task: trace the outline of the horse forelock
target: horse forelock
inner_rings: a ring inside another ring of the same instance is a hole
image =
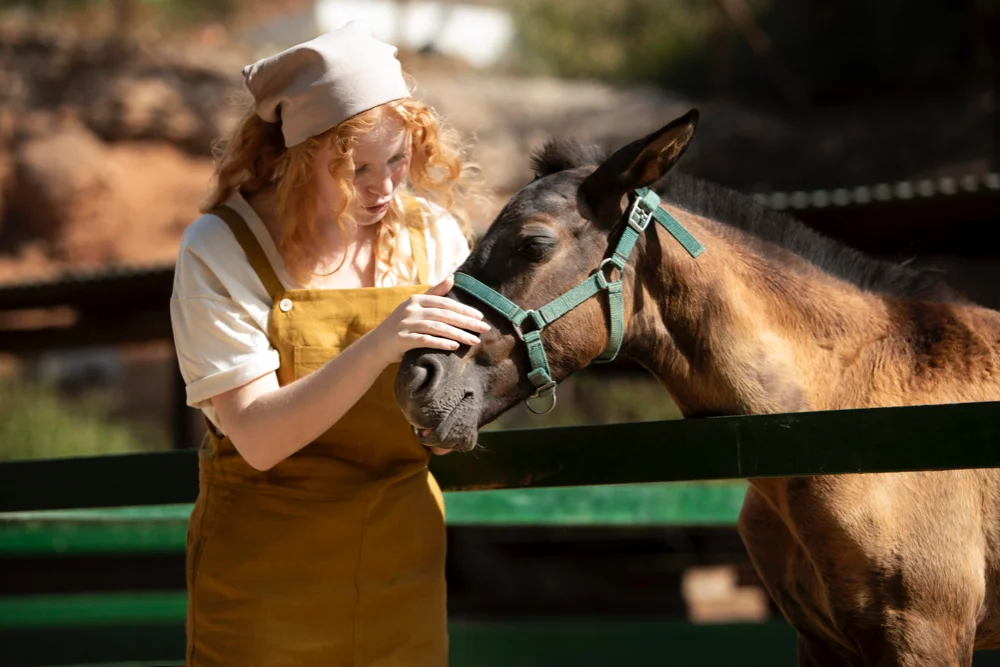
[[[553,138],[548,141],[540,148],[533,153],[530,160],[536,179],[556,173],[586,166],[599,166],[607,157],[606,152],[597,145],[587,144],[575,139]]]

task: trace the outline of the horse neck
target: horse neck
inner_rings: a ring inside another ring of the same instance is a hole
[[[670,211],[704,243],[707,252],[694,260],[660,228],[640,247],[630,302],[631,309],[624,352],[651,370],[661,380],[686,416],[785,412],[901,404],[935,400],[934,392],[922,394],[907,384],[920,352],[907,348],[906,336],[911,327],[900,318],[906,301],[871,294],[825,273],[793,255],[776,249],[766,252],[715,222],[681,211]],[[957,374],[937,386],[963,386],[963,375]],[[939,308],[954,314],[957,306],[922,304]],[[954,356],[961,350],[939,350],[938,354]],[[1000,320],[995,329],[1000,338]]]

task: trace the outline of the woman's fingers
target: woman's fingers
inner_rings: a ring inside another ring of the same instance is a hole
[[[425,320],[415,323],[413,330],[419,333],[425,333],[451,339],[471,346],[479,344],[480,340],[477,336],[452,325],[432,320]]]
[[[458,313],[443,309],[431,308],[424,311],[422,319],[434,320],[446,323],[460,328],[483,332],[489,331],[491,327],[487,322]]]
[[[412,339],[416,336],[425,336],[440,337],[471,346],[479,344],[481,340],[476,336],[461,329],[445,323],[432,320],[418,320],[407,324],[404,329],[400,332],[403,337]]]
[[[444,350],[455,350],[462,344],[473,346],[480,343],[479,337],[470,332],[483,333],[489,331],[491,327],[485,320],[483,313],[454,299],[445,296],[453,286],[453,276],[449,276],[422,295],[414,295],[406,306],[398,335],[407,340],[406,347],[425,347]]]
[[[444,338],[440,338],[427,333],[407,333],[400,336],[407,341],[406,349],[425,348],[437,349],[447,351],[453,351],[458,349],[461,344],[456,341]]]
[[[481,320],[485,318],[482,312],[453,299],[441,296],[425,295],[419,295],[414,297],[414,301],[422,308],[434,308],[450,310],[457,312],[472,318]]]

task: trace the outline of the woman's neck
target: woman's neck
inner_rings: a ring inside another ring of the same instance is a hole
[[[375,285],[375,242],[378,231],[378,225],[359,226],[350,240],[346,239],[335,221],[317,219],[317,226],[326,243],[322,251],[307,259],[304,269],[311,274],[311,278],[305,286],[321,288],[340,288],[369,287]],[[277,201],[276,192],[273,186],[251,194],[245,199],[261,220],[279,251],[286,224],[277,213]]]

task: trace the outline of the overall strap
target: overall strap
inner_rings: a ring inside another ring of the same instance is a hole
[[[408,230],[411,248],[417,273],[418,283],[424,285],[429,284],[429,270],[423,215],[419,203],[415,197],[407,197],[404,204],[405,214],[405,223]]]
[[[284,287],[278,278],[259,241],[242,216],[229,206],[222,205],[207,212],[221,218],[229,227],[244,251],[254,270],[263,284],[272,301],[276,300],[280,294],[284,292]]]

